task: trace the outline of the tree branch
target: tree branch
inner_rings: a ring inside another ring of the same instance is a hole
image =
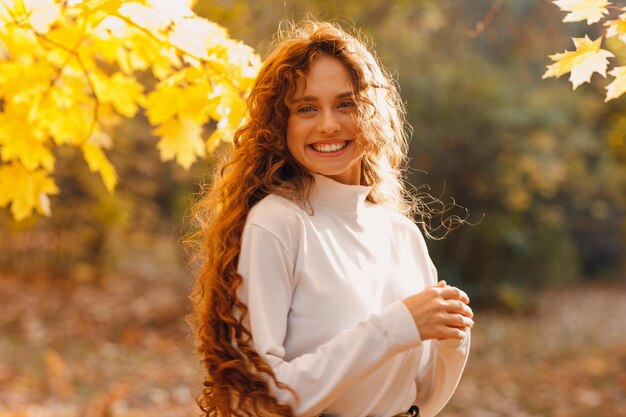
[[[66,59],[57,70],[55,74],[50,81],[49,87],[45,91],[42,96],[42,103],[54,87],[57,81],[61,76],[64,69],[70,61],[71,57],[75,58],[82,71],[87,83],[89,86],[94,102],[93,116],[87,135],[84,141],[88,140],[95,130],[97,123],[100,103],[97,96],[95,86],[90,76],[88,71],[78,53],[79,46],[86,40],[86,36],[81,36],[72,49],[50,39],[37,31],[31,26],[27,27],[40,39],[64,51],[68,54]],[[103,19],[102,17],[95,25],[96,27]],[[86,21],[83,21],[83,31],[85,27]]]
[[[494,0],[489,10],[485,16],[482,21],[478,22],[473,30],[468,33],[469,37],[476,37],[482,33],[491,23],[497,12],[502,4],[502,0]]]

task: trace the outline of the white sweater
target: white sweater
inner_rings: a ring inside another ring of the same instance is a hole
[[[297,416],[308,417],[324,412],[343,417],[389,416],[406,411],[413,404],[419,405],[422,417],[433,417],[443,408],[456,388],[469,353],[470,334],[468,329],[464,340],[422,341],[413,319],[401,300],[437,283],[436,270],[430,260],[422,234],[413,222],[395,211],[365,201],[371,187],[345,185],[317,174],[309,198],[313,214],[283,197],[268,195],[250,210],[244,230],[238,269],[245,280],[238,294],[250,309],[247,324],[251,329],[256,350],[272,367],[278,379],[293,388],[301,398],[298,403],[288,391],[274,388],[274,394],[282,402],[292,404]]]

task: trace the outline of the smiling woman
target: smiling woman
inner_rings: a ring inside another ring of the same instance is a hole
[[[321,174],[345,184],[359,185],[361,177],[361,161],[363,154],[363,146],[358,137],[354,100],[352,91],[352,83],[346,67],[338,60],[328,55],[321,55],[312,62],[306,77],[301,77],[297,80],[295,96],[288,100],[290,112],[288,116],[286,138],[289,151],[295,160],[309,171]]]
[[[395,85],[363,43],[340,28],[328,23],[304,22],[285,35],[265,61],[248,98],[248,117],[235,136],[232,152],[215,173],[211,191],[196,204],[203,262],[193,295],[199,351],[207,372],[199,405],[207,416],[334,416],[349,417],[434,416],[443,408],[455,389],[468,356],[473,314],[466,293],[439,280],[419,228],[407,217],[412,209],[406,198],[401,173],[406,154],[407,133],[401,101]]]

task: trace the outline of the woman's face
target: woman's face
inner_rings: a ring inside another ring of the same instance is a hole
[[[295,95],[289,99],[289,115],[287,125],[287,146],[292,156],[309,171],[323,175],[345,184],[360,185],[361,173],[361,161],[363,154],[362,144],[357,139],[358,131],[355,119],[356,104],[352,93],[350,76],[344,65],[338,59],[322,54],[312,62],[305,80],[301,78],[297,80]]]

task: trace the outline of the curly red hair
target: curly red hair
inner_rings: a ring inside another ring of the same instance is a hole
[[[365,155],[362,161],[362,184],[373,186],[368,198],[372,203],[389,205],[407,214],[412,206],[406,198],[401,169],[406,157],[408,132],[404,111],[396,85],[363,42],[334,24],[306,21],[284,31],[273,52],[266,58],[249,96],[247,118],[235,135],[232,150],[216,171],[211,188],[197,203],[194,210],[199,229],[195,237],[199,244],[196,253],[202,259],[192,298],[194,305],[193,323],[199,343],[198,349],[207,372],[203,392],[198,399],[198,404],[206,416],[294,416],[292,407],[278,402],[272,394],[272,389],[291,389],[276,379],[272,369],[255,350],[250,330],[244,324],[249,309],[236,295],[243,278],[237,270],[242,233],[249,210],[269,193],[281,195],[304,205],[312,177],[289,153],[286,145],[287,101],[294,93],[297,79],[305,76],[312,61],[321,54],[332,56],[345,65],[351,77],[353,91],[356,97],[359,138],[365,145]]]

